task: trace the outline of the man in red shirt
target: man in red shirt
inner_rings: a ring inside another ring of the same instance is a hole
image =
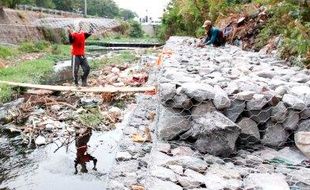
[[[85,41],[88,37],[92,35],[92,32],[87,33],[82,31],[82,26],[80,23],[79,27],[79,31],[77,32],[73,32],[71,28],[68,28],[69,36],[69,41],[72,46],[72,52],[71,50],[72,58],[72,73],[75,85],[77,86],[79,85],[78,80],[78,76],[79,66],[81,66],[83,70],[83,75],[81,76],[82,82],[82,86],[87,86],[87,78],[89,74],[90,70],[87,60],[85,56]]]

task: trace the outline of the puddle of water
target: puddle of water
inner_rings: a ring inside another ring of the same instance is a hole
[[[25,161],[21,160],[17,163],[15,163],[17,167],[12,167],[9,172],[9,176],[6,176],[9,180],[4,181],[0,186],[0,188],[7,187],[11,189],[24,190],[47,190],[67,189],[84,190],[89,188],[95,190],[102,190],[105,184],[105,180],[110,169],[114,161],[114,156],[118,141],[120,140],[122,133],[118,130],[108,132],[104,133],[94,132],[88,144],[89,146],[88,152],[98,160],[97,167],[97,171],[92,170],[93,165],[92,161],[87,163],[87,168],[89,172],[85,174],[80,172],[76,175],[74,175],[74,160],[76,156],[76,148],[74,142],[69,146],[67,153],[65,147],[61,148],[55,154],[54,152],[57,148],[56,144],[51,144],[45,147],[38,148],[24,158],[18,158],[21,159],[25,159]],[[31,162],[27,164],[27,160]],[[80,166],[78,166],[78,170],[80,170]]]
[[[107,182],[108,176],[113,165],[115,158],[116,151],[118,150],[118,144],[122,137],[122,130],[125,126],[134,107],[132,105],[124,118],[124,120],[115,130],[107,132],[96,132],[94,131],[88,143],[88,152],[98,160],[97,165],[97,171],[92,170],[93,165],[92,161],[87,163],[88,173],[80,173],[81,165],[78,166],[79,173],[74,176],[74,161],[76,157],[76,151],[75,142],[72,142],[68,148],[68,152],[64,146],[55,153],[54,152],[57,148],[56,144],[50,144],[44,147],[40,147],[27,154],[16,154],[17,152],[16,147],[19,145],[13,145],[9,143],[8,138],[0,137],[1,146],[0,147],[1,153],[8,148],[12,148],[5,156],[1,156],[0,159],[2,163],[0,167],[0,189],[4,188],[20,190],[61,190],[66,189],[83,190],[87,189],[96,190],[104,190]],[[1,142],[7,142],[4,146]]]

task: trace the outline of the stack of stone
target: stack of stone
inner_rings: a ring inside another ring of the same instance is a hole
[[[227,156],[233,153],[238,145],[252,145],[258,143],[268,146],[278,148],[294,141],[294,136],[297,147],[306,154],[310,152],[310,71],[297,67],[291,67],[284,61],[266,55],[243,51],[237,47],[229,46],[217,48],[212,47],[196,48],[198,42],[196,39],[187,37],[172,37],[167,41],[164,51],[173,51],[172,55],[164,55],[163,63],[160,70],[159,87],[160,107],[158,125],[158,135],[161,140],[183,140],[195,143],[195,147],[202,153],[208,153],[220,156]]]

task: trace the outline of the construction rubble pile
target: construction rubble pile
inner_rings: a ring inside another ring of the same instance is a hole
[[[23,96],[13,102],[6,103],[0,107],[0,117],[1,131],[19,134],[22,139],[23,143],[29,147],[43,145],[59,141],[63,144],[69,139],[75,135],[76,130],[83,127],[91,127],[95,130],[100,131],[107,131],[113,129],[117,123],[121,123],[123,116],[123,112],[127,104],[135,102],[134,93],[121,93],[123,94],[113,93],[89,94],[78,92],[74,93],[70,92],[55,92],[44,90],[28,90]],[[93,71],[92,75],[89,80],[90,86],[118,87],[141,86],[147,81],[148,75],[147,71],[148,63],[144,62],[139,65],[110,65],[98,71]],[[70,85],[68,82],[63,85]]]
[[[226,38],[228,43],[238,46],[245,50],[252,50],[254,47],[256,37],[259,33],[264,24],[268,21],[269,16],[267,7],[260,6],[252,4],[244,6],[241,13],[233,13],[228,16],[222,18],[221,16],[217,19],[216,24],[219,28],[223,29],[225,34],[227,34]],[[279,40],[272,39],[266,48],[264,48],[264,51],[268,51],[269,53],[276,48]]]

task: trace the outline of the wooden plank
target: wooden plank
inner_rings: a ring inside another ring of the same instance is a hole
[[[84,87],[66,86],[62,86],[42,85],[25,83],[21,83],[6,81],[0,81],[0,84],[4,84],[12,86],[16,86],[29,88],[40,89],[55,91],[61,91],[80,92],[90,92],[99,93],[104,92],[108,93],[123,92],[141,92],[154,91],[155,89],[155,87],[154,86],[146,87]]]

